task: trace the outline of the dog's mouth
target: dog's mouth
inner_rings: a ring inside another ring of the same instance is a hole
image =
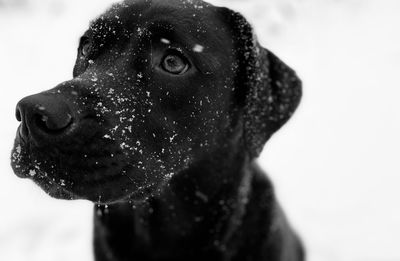
[[[86,144],[75,144],[70,140],[70,146],[66,144],[36,147],[34,143],[24,140],[17,134],[14,147],[11,156],[11,165],[15,173],[18,177],[31,179],[47,193],[55,198],[70,199],[86,199],[100,203],[114,201],[133,194],[138,198],[146,194],[145,191],[152,186],[144,186],[144,180],[143,175],[132,175],[133,172],[137,172],[135,166],[127,164],[129,161],[119,148],[113,142],[102,139],[91,138],[90,142]],[[82,142],[82,136],[78,139]]]

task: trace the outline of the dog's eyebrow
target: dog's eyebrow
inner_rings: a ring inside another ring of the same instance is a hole
[[[168,20],[160,19],[149,23],[147,29],[153,36],[160,37],[162,42],[165,44],[173,44],[175,43],[183,47],[187,52],[192,54],[202,68],[204,72],[211,72],[219,68],[221,65],[220,63],[214,54],[214,50],[223,47],[216,40],[218,39],[207,38],[206,43],[202,42],[205,40],[198,39],[189,32],[187,30],[187,26],[182,26],[171,22]]]

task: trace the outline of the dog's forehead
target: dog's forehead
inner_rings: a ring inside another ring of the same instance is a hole
[[[186,35],[191,35],[193,39],[206,37],[210,40],[215,37],[215,42],[224,41],[229,30],[223,21],[218,11],[218,8],[202,1],[196,0],[130,0],[115,4],[108,10],[91,23],[90,28],[90,32],[98,38],[106,38],[110,36],[129,38],[138,34],[142,33],[144,29],[149,29],[152,25],[163,23]]]

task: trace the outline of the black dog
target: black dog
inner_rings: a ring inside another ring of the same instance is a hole
[[[31,178],[51,196],[66,199],[87,199],[95,202],[95,260],[238,260],[300,261],[304,259],[301,244],[287,222],[277,202],[270,182],[254,161],[271,135],[289,119],[300,101],[301,83],[293,71],[270,52],[260,46],[255,39],[251,27],[241,15],[228,9],[216,7],[197,0],[139,0],[125,2],[115,5],[93,22],[81,39],[73,79],[62,83],[53,89],[23,99],[17,104],[16,117],[21,122],[12,154],[12,167],[18,176]]]

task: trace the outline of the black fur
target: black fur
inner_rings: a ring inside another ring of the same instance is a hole
[[[301,94],[301,83],[293,71],[273,54],[259,45],[248,22],[239,14],[226,8],[215,7],[198,0],[137,0],[116,4],[94,21],[81,39],[73,78],[47,91],[24,98],[17,105],[16,116],[21,121],[12,155],[12,167],[18,176],[31,178],[53,197],[67,199],[87,199],[95,202],[94,231],[95,256],[97,261],[148,260],[235,260],[304,261],[303,247],[288,223],[276,199],[271,183],[255,162],[265,143],[290,117],[298,105]]]

